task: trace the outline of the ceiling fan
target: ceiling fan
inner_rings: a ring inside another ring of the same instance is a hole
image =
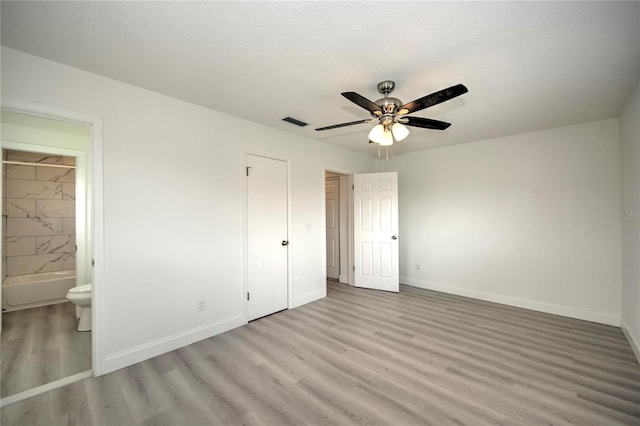
[[[468,92],[467,88],[463,84],[458,84],[422,97],[406,104],[402,103],[399,99],[388,96],[395,89],[395,81],[386,80],[377,84],[377,91],[385,96],[373,102],[355,92],[344,92],[340,94],[347,99],[370,112],[373,118],[332,125],[315,129],[318,131],[323,131],[357,124],[378,122],[369,133],[369,143],[377,143],[382,146],[390,146],[396,141],[401,141],[409,135],[409,131],[405,126],[409,126],[440,130],[446,130],[451,124],[446,122],[420,117],[412,117],[407,115],[446,101]]]

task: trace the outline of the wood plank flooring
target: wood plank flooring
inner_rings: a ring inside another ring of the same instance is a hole
[[[3,408],[2,425],[306,425],[491,425],[640,425],[640,367],[620,329],[592,323],[524,310],[405,286],[396,294],[351,288],[340,284],[328,283],[328,297],[305,306],[266,317],[239,328],[99,378],[91,378]]]
[[[76,332],[75,304],[69,302],[10,312],[2,314],[2,329],[0,353],[1,376],[0,395],[4,397],[91,369],[91,332]]]

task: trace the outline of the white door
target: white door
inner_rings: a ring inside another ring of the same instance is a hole
[[[339,226],[340,222],[339,211],[339,184],[340,182],[338,177],[326,178],[326,191],[325,195],[326,205],[326,250],[327,272],[327,278],[339,279],[340,265],[340,243]]]
[[[354,230],[355,286],[380,290],[399,292],[398,208],[397,181],[397,172],[365,174],[354,175]]]
[[[247,155],[247,320],[252,320],[288,308],[288,201],[287,162],[253,155]]]

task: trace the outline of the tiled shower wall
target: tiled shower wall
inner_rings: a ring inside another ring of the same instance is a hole
[[[75,269],[75,168],[63,168],[40,165],[21,165],[5,164],[5,185],[3,195],[3,220],[6,224],[3,244],[5,249],[4,270],[8,276]],[[75,166],[76,158],[8,150],[3,155],[8,161]]]

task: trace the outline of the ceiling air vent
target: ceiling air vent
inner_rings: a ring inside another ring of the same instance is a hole
[[[284,121],[300,127],[303,127],[308,125],[308,123],[303,122],[294,118],[288,116],[282,119]]]

